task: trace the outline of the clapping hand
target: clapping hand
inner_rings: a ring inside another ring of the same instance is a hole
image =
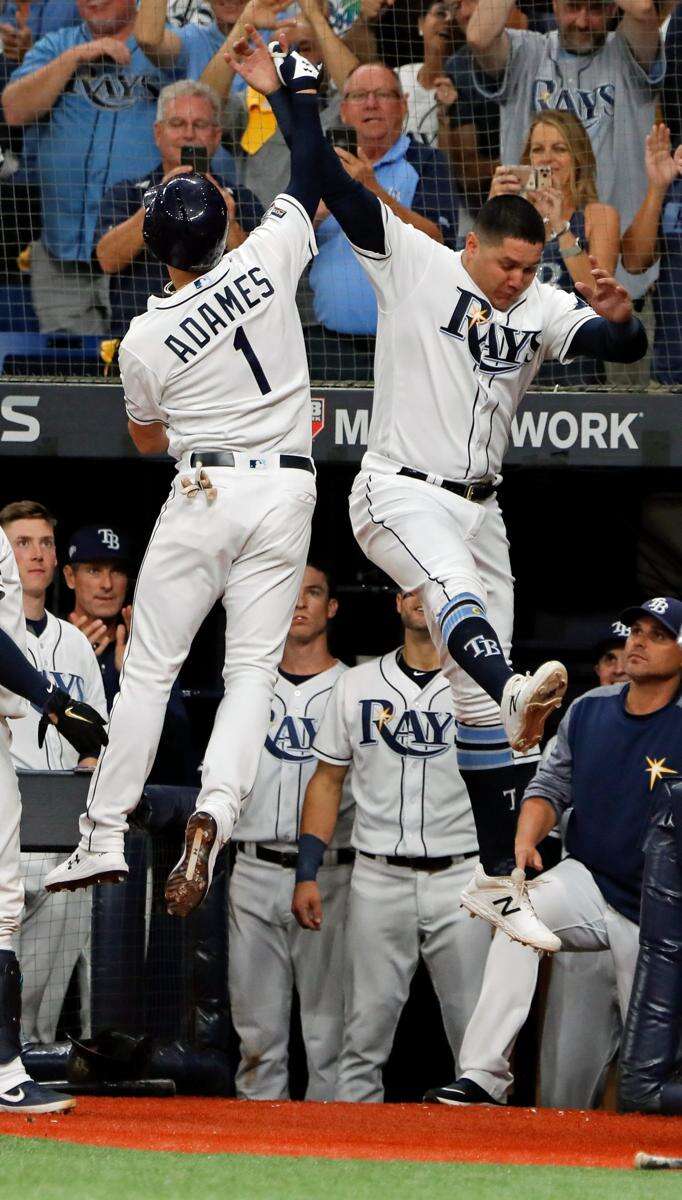
[[[654,124],[645,141],[645,163],[647,175],[651,185],[658,190],[665,192],[677,177],[682,174],[682,146],[678,146],[673,156],[671,149],[671,138],[669,128],[663,124]]]
[[[631,319],[633,312],[632,302],[628,291],[604,270],[598,267],[597,261],[593,256],[589,256],[593,284],[575,283],[575,288],[597,314],[614,323],[625,323]]]

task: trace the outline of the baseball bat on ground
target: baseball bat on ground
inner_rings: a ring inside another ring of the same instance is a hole
[[[650,1154],[640,1151],[635,1154],[633,1164],[635,1168],[646,1170],[682,1169],[682,1157],[670,1157]]]

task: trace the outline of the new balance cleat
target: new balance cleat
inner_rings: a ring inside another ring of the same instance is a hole
[[[466,1077],[462,1077],[450,1085],[428,1090],[424,1096],[424,1102],[436,1102],[451,1106],[477,1105],[500,1106],[501,1102],[496,1100],[480,1086]]]
[[[488,876],[479,862],[471,880],[461,895],[461,905],[472,914],[481,917],[504,932],[513,940],[542,952],[555,953],[561,949],[561,941],[536,915],[529,894],[524,871],[516,867],[510,876]]]
[[[128,875],[128,866],[122,853],[115,851],[90,851],[77,847],[68,859],[49,872],[45,879],[45,888],[48,892],[71,891],[92,886],[99,883],[113,883],[125,881]]]
[[[167,910],[171,915],[186,916],[202,903],[210,887],[216,858],[220,848],[215,820],[209,813],[198,811],[191,816],[186,827],[184,854],[169,874],[165,890]]]
[[[76,1101],[70,1096],[54,1091],[32,1080],[28,1079],[5,1092],[0,1092],[0,1113],[9,1112],[15,1112],[22,1115],[63,1112],[75,1107]]]
[[[550,661],[542,665],[533,675],[514,674],[505,684],[500,704],[502,721],[510,746],[517,751],[526,751],[538,744],[541,738],[546,720],[552,711],[560,707],[567,688],[567,671],[559,661]]]

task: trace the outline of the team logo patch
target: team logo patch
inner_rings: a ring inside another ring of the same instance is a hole
[[[312,436],[314,440],[323,429],[325,422],[325,398],[312,398]]]

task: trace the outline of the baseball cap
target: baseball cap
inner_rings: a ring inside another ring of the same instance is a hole
[[[641,605],[628,608],[620,614],[620,620],[625,623],[630,624],[641,616],[650,616],[656,619],[677,638],[682,626],[682,601],[668,597],[656,597],[645,602]]]
[[[597,660],[610,649],[623,647],[630,631],[629,626],[624,623],[622,619],[617,619],[604,627],[601,635],[595,643],[593,652],[595,660]]]
[[[118,528],[107,526],[87,526],[79,529],[70,536],[67,552],[67,561],[71,564],[102,561],[130,561],[130,539]]]

